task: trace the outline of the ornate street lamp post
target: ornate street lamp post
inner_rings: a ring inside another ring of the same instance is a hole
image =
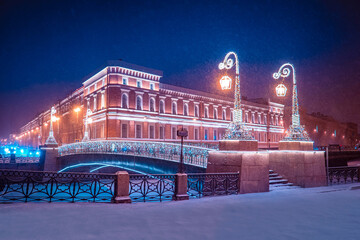
[[[222,140],[255,140],[246,128],[242,120],[241,100],[240,87],[239,63],[237,54],[234,52],[229,52],[225,57],[223,62],[219,63],[219,70],[227,69],[231,69],[234,65],[234,60],[229,57],[233,56],[235,60],[235,67],[236,71],[235,82],[235,92],[234,94],[235,98],[234,102],[233,121],[229,125]],[[221,78],[220,82],[222,89],[231,89],[231,77],[225,76]]]
[[[84,136],[82,140],[82,142],[85,142],[90,140],[89,136],[88,125],[88,124],[92,122],[92,119],[88,117],[92,114],[92,111],[89,109],[87,109],[85,123],[85,129]]]
[[[273,79],[278,79],[281,77],[285,78],[289,77],[292,72],[293,79],[293,85],[292,108],[292,122],[285,136],[281,142],[288,141],[306,141],[311,142],[307,132],[305,131],[304,126],[300,125],[300,119],[299,110],[298,97],[296,81],[296,75],[294,66],[290,63],[286,63],[281,66],[278,71],[273,74]],[[276,88],[276,92],[277,96],[281,97],[285,97],[287,89],[281,82]]]
[[[56,111],[55,107],[52,107],[51,110],[50,126],[49,135],[45,143],[45,145],[58,145],[54,136],[53,127],[53,121],[57,118],[53,115],[57,112]]]

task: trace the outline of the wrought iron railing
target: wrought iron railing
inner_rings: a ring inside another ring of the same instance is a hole
[[[116,175],[112,174],[99,174],[71,173],[67,172],[63,173],[49,172],[27,171],[0,170],[0,203],[9,202],[31,202],[35,201],[46,202],[111,202],[114,195],[114,186]]]
[[[202,197],[209,196],[222,195],[237,194],[239,191],[239,173],[211,173],[206,174],[188,174],[188,195],[191,197]]]
[[[65,172],[62,173],[50,172],[8,170],[0,170],[0,203],[13,202],[112,202],[116,194],[115,189],[117,189],[117,174],[112,174],[77,173]],[[129,196],[133,202],[166,201],[171,201],[175,193],[176,178],[176,174],[144,175],[135,174],[129,176]],[[221,174],[189,174],[187,185],[188,195],[193,198],[198,198],[208,196],[235,194],[239,193],[239,173],[225,173]]]
[[[122,154],[148,157],[155,158],[178,162],[180,161],[180,151],[181,146],[177,144],[162,142],[133,141],[118,140],[103,140],[99,141],[95,141],[81,142],[64,145],[59,148],[59,155],[62,156],[77,154],[90,153]],[[208,154],[211,149],[193,146],[188,146],[184,145],[183,150],[183,155],[184,163],[187,164],[205,168],[207,167]]]
[[[172,174],[167,175],[163,174],[155,175],[145,175],[136,174],[130,175],[129,188],[129,195],[133,202],[137,202],[160,201],[167,201],[172,200],[174,194],[175,188],[175,181],[176,175]]]
[[[330,185],[333,184],[351,183],[354,182],[360,182],[360,175],[359,167],[350,167],[344,166],[346,167],[332,167],[328,168],[328,181]]]

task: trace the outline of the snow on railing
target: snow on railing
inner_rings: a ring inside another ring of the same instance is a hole
[[[91,154],[98,153],[131,155],[155,158],[178,162],[180,161],[180,154],[181,148],[180,144],[161,142],[133,141],[119,140],[102,140],[98,141],[93,141],[81,142],[64,145],[59,148],[59,156],[62,156],[78,154]],[[212,149],[194,146],[183,145],[183,155],[184,163],[187,164],[205,168],[207,167],[208,154]]]

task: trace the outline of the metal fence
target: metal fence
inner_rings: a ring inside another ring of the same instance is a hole
[[[36,201],[41,202],[111,202],[114,195],[114,187],[116,175],[112,174],[97,174],[75,173],[64,173],[48,172],[28,171],[0,170],[0,202],[32,202]]]
[[[175,181],[176,175],[172,174],[165,175],[165,174],[152,175],[148,175],[132,174],[129,181],[129,195],[132,201],[135,202],[161,201],[167,201],[172,200],[175,190]]]
[[[161,159],[178,162],[180,161],[180,152],[181,148],[180,144],[176,144],[163,142],[137,141],[115,140],[101,140],[99,141],[95,141],[81,142],[64,145],[59,148],[59,155],[63,156],[76,154],[91,153],[122,154],[148,157]],[[208,153],[211,149],[200,147],[184,145],[183,149],[184,163],[187,164],[205,168],[207,167]]]
[[[115,191],[117,182],[117,174],[76,173],[66,172],[62,173],[33,171],[5,170],[0,170],[0,203],[13,202],[112,202],[116,195]],[[149,175],[131,174],[129,177],[129,196],[133,202],[166,201],[172,201],[175,192],[176,178],[176,174],[167,174]],[[235,194],[239,193],[239,173],[225,173],[221,174],[188,174],[187,190],[188,194],[191,198],[198,198],[208,196]]]
[[[239,192],[239,173],[222,173],[218,174],[215,173],[211,174],[188,174],[188,182],[187,186],[188,190],[188,195],[191,197],[196,198],[208,196],[236,194]]]
[[[360,178],[359,173],[360,175],[359,167],[350,167],[344,166],[346,167],[329,167],[328,170],[328,181],[330,185],[333,184],[340,184],[347,183],[360,182]]]

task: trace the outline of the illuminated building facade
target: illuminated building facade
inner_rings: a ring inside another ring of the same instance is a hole
[[[306,131],[308,132],[310,137],[314,142],[315,147],[327,146],[332,144],[337,145],[352,147],[359,143],[360,139],[358,132],[358,125],[354,123],[344,123],[340,122],[329,116],[324,115],[320,113],[314,113],[308,114],[304,109],[300,108],[301,116],[301,121],[305,126]],[[289,120],[291,115],[291,111],[290,107],[285,107],[285,128],[290,124]]]
[[[177,129],[184,127],[189,133],[185,141],[197,143],[216,143],[223,136],[228,125],[233,117],[233,100],[226,97],[161,83],[160,81],[163,75],[161,71],[150,69],[120,61],[109,61],[106,65],[84,79],[83,86],[61,101],[54,105],[57,112],[53,122],[54,135],[59,145],[70,143],[82,140],[84,135],[84,122],[87,110],[91,110],[89,126],[89,139],[120,139],[158,141],[177,141],[181,140],[176,136]],[[277,147],[277,142],[283,137],[284,129],[283,125],[284,105],[261,99],[249,101],[243,101],[242,108],[242,115],[243,121],[252,134],[259,142],[259,147],[265,148],[272,147]],[[16,137],[21,145],[39,146],[44,144],[49,134],[50,109],[41,114],[21,128],[20,134]]]

